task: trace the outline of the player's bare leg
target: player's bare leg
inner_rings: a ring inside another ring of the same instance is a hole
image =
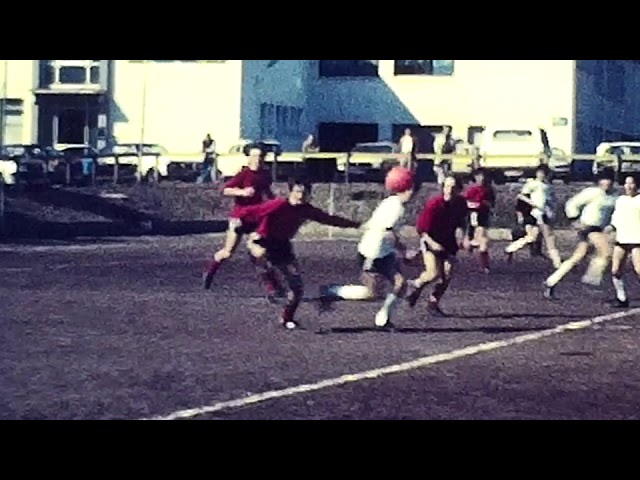
[[[513,242],[506,247],[505,252],[508,257],[508,261],[512,260],[514,254],[526,247],[534,244],[537,242],[541,232],[539,226],[525,225],[526,235],[523,237]]]
[[[450,285],[454,269],[452,261],[446,260],[443,263],[442,275],[438,282],[436,283],[432,294],[429,300],[429,312],[434,315],[439,316],[447,316],[440,308],[440,303]]]
[[[595,253],[590,262],[586,272],[582,278],[583,283],[594,286],[599,286],[602,282],[605,271],[609,263],[611,256],[611,248],[607,234],[600,232],[594,232],[589,235],[589,241],[595,248]]]
[[[557,247],[555,234],[553,230],[549,225],[544,224],[539,226],[539,229],[545,244],[547,251],[549,257],[552,262],[554,268],[557,269],[562,265],[562,260],[559,251]]]
[[[295,315],[304,295],[304,286],[297,260],[283,265],[278,265],[277,267],[283,275],[289,290],[287,296],[287,302],[281,317],[281,325],[288,330],[294,330],[300,326],[295,319]]]
[[[203,283],[206,290],[210,289],[214,278],[217,272],[224,262],[230,259],[236,251],[241,241],[242,237],[237,231],[238,225],[231,221],[226,235],[224,247],[220,250],[216,252],[212,260],[203,275]]]
[[[614,306],[617,308],[628,308],[629,303],[623,278],[625,265],[629,255],[626,249],[615,245],[612,256],[612,281],[615,289],[616,295],[614,302]]]
[[[545,297],[551,300],[554,296],[554,290],[557,285],[588,255],[590,246],[588,240],[579,242],[570,258],[563,262],[560,266],[545,282]]]
[[[429,285],[443,276],[444,266],[444,262],[432,252],[428,251],[423,251],[424,270],[418,278],[409,282],[409,287],[412,291],[405,297],[411,308],[415,307],[424,289]]]
[[[270,303],[277,303],[277,298],[282,298],[286,296],[286,291],[279,281],[276,269],[267,259],[267,250],[256,242],[260,237],[254,233],[249,236],[247,244],[251,261],[256,271],[261,282],[265,287],[267,291],[267,298]]]
[[[388,328],[393,327],[391,320],[394,307],[397,305],[397,301],[405,296],[407,288],[407,283],[404,275],[400,272],[396,272],[393,279],[393,288],[391,292],[386,295],[383,305],[376,315],[375,322],[376,327],[381,328]]]
[[[485,273],[489,273],[489,264],[490,260],[489,253],[489,247],[490,247],[487,229],[478,225],[475,229],[474,240],[477,245],[479,252],[481,267]]]

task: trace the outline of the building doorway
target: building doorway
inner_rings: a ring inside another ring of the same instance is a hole
[[[38,113],[38,143],[43,146],[72,145],[90,145],[97,148],[108,132],[106,130],[107,103],[101,95],[59,95],[39,95],[37,99]]]
[[[61,111],[57,118],[58,126],[57,138],[53,139],[54,144],[68,144],[77,145],[89,143],[88,112],[80,110],[69,109]]]

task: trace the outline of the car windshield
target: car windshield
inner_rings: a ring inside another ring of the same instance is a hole
[[[1,151],[1,155],[5,157],[20,157],[28,155],[34,158],[44,158],[46,155],[44,150],[39,147],[35,146],[19,145],[5,145]]]
[[[496,131],[493,136],[496,140],[500,141],[515,142],[521,141],[525,142],[531,140],[533,136],[532,132],[528,130],[503,130],[499,131]]]
[[[617,147],[613,147],[609,149],[608,154],[617,155],[640,155],[640,146],[619,146]]]

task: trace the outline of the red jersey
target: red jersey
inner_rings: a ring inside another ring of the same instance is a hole
[[[491,187],[479,184],[474,184],[466,190],[466,191],[463,195],[468,203],[468,208],[475,211],[484,212],[489,212],[495,203],[495,195],[493,190]],[[474,204],[478,205],[477,208]]]
[[[445,201],[444,196],[440,195],[427,201],[423,210],[417,220],[416,228],[419,234],[426,233],[435,241],[441,245],[448,251],[454,252],[458,250],[458,243],[456,239],[456,229],[464,227],[468,214],[467,200],[461,196],[454,197],[449,201]]]
[[[235,197],[235,205],[230,214],[231,218],[238,218],[244,208],[262,203],[266,200],[274,197],[271,189],[272,181],[270,172],[264,169],[254,171],[246,167],[224,185],[224,189],[231,188],[237,188],[242,189],[252,187],[255,191],[254,195],[250,197]]]
[[[344,228],[359,228],[359,223],[337,216],[331,215],[309,204],[293,205],[285,198],[276,198],[255,206],[245,207],[240,213],[240,219],[253,222],[257,220],[259,225],[256,231],[261,237],[278,240],[291,240],[306,221],[314,221],[326,225]]]

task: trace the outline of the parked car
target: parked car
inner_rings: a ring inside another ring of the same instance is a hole
[[[548,165],[552,172],[553,179],[557,179],[562,181],[566,184],[571,183],[572,171],[572,159],[568,157],[563,150],[556,148],[551,148],[551,154]]]
[[[105,148],[99,152],[98,165],[103,166],[114,167],[117,161],[119,168],[132,173],[136,173],[140,175],[141,179],[152,182],[155,178],[155,172],[157,171],[160,179],[168,177],[168,167],[171,162],[168,156],[167,150],[162,146],[155,144],[141,144],[130,143],[128,144],[118,144]]]
[[[551,158],[551,148],[546,130],[535,126],[520,126],[516,128],[511,127],[507,128],[487,128],[483,135],[480,150],[481,159],[479,164],[492,173],[498,184],[506,180],[518,180],[533,175],[536,168],[546,159]]]
[[[27,144],[21,145],[15,144],[13,145],[4,145],[0,151],[0,156],[6,162],[11,161],[15,162],[17,171],[14,175],[13,183],[22,183],[30,185],[48,183],[49,162],[58,156],[52,148],[44,148],[39,145],[31,144]],[[14,167],[8,167],[10,171]]]
[[[592,171],[595,176],[605,168],[612,168],[619,173],[619,180],[623,181],[624,176],[628,174],[636,174],[640,173],[640,142],[603,142],[597,147],[596,152],[598,158],[593,164]]]
[[[372,173],[383,173],[394,166],[399,165],[399,160],[395,157],[400,151],[398,144],[391,142],[373,142],[356,144],[349,154],[337,159],[337,170],[341,173],[346,172],[347,164],[349,167],[349,173],[355,175],[366,175]]]

